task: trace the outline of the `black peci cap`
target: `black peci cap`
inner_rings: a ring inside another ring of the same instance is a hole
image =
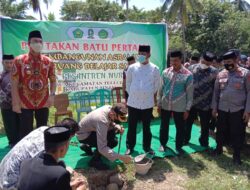
[[[145,52],[150,53],[150,46],[148,45],[140,45],[139,48],[139,52]]]
[[[29,34],[28,40],[30,40],[32,38],[41,38],[42,40],[42,36],[40,32],[41,31],[35,30],[33,32],[32,30]]]
[[[170,53],[170,57],[173,57],[171,58],[176,57],[182,58],[182,52],[179,50],[174,50],[176,51],[171,51]]]
[[[133,56],[129,56],[128,58],[127,56],[127,61],[131,61],[135,60],[135,57]]]
[[[200,56],[193,56],[192,55],[191,60],[193,60],[197,62],[198,62],[200,58],[198,57]]]
[[[44,131],[44,135],[45,143],[55,143],[55,144],[64,142],[68,140],[69,140],[70,136],[70,131],[68,127],[60,126],[52,126],[54,127],[50,127]]]
[[[203,53],[203,59],[207,61],[211,62],[215,59],[215,55],[212,53],[207,51]]]
[[[11,60],[15,58],[13,57],[15,56],[11,55],[4,54],[2,58],[2,60]]]

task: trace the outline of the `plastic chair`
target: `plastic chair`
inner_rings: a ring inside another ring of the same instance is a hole
[[[99,90],[95,90],[92,95],[95,101],[96,105],[97,108],[101,107],[105,105],[110,105],[111,103],[111,95],[110,90],[104,89],[97,89]]]
[[[122,94],[123,96],[123,88],[121,87],[116,87],[112,89],[111,90],[112,104],[119,103],[125,103],[125,99],[124,101]]]
[[[77,115],[77,120],[79,123],[80,119],[81,113],[88,113],[92,111],[91,105],[90,94],[89,92],[85,91],[78,91],[80,92],[75,92],[72,98],[75,103]]]
[[[56,108],[55,117],[55,125],[57,122],[59,117],[62,116],[68,116],[72,118],[73,116],[72,111],[70,110],[68,110],[69,103],[68,94],[58,94],[60,95],[55,95],[54,102],[54,107]]]
[[[68,94],[69,102],[70,104],[74,104],[75,103],[74,98],[74,96],[75,92],[69,92]]]

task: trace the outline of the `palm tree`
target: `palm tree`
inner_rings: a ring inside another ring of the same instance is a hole
[[[28,3],[25,1],[18,2],[18,3],[13,0],[0,0],[0,15],[7,16],[16,19],[25,19],[27,16],[25,12],[28,8]]]
[[[42,17],[41,5],[40,7],[41,1],[39,0],[29,0],[30,7],[31,5],[32,7],[32,8],[35,13],[39,12],[40,18],[40,20],[44,19]],[[51,3],[51,0],[43,0],[43,3],[45,3],[48,9],[48,4]]]
[[[163,5],[162,8],[165,11],[167,11],[167,16],[172,19],[178,19],[180,23],[182,34],[182,49],[184,57],[184,61],[185,61],[186,55],[185,51],[186,47],[185,28],[189,21],[189,15],[188,13],[192,11],[201,11],[202,9],[202,5],[199,0],[165,0]]]
[[[233,3],[231,4],[234,4],[238,10],[243,11],[244,11],[248,12],[250,9],[250,4],[245,0],[235,0],[231,2]]]
[[[128,1],[130,0],[121,0],[122,5],[126,4],[126,21],[128,18],[128,13],[129,5]]]

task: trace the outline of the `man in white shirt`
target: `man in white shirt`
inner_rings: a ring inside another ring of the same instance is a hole
[[[140,45],[139,48],[138,62],[132,65],[128,68],[126,82],[126,90],[129,95],[127,104],[128,108],[128,112],[129,116],[128,121],[127,145],[127,149],[126,154],[132,154],[136,143],[136,130],[137,124],[139,119],[141,119],[143,126],[143,148],[145,152],[149,152],[154,153],[151,148],[151,142],[152,136],[150,128],[150,125],[153,107],[156,105],[156,95],[159,88],[160,74],[158,67],[149,61],[150,55],[151,57],[150,50],[150,46]]]

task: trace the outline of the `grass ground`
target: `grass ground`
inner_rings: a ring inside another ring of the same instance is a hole
[[[119,170],[125,174],[127,181],[127,189],[146,190],[146,189],[155,190],[166,190],[171,189],[176,190],[180,189],[201,190],[240,190],[250,190],[250,129],[248,128],[247,138],[249,142],[247,146],[244,149],[242,155],[243,164],[240,166],[236,166],[232,164],[232,151],[229,147],[224,149],[224,154],[215,158],[211,156],[208,152],[204,152],[181,156],[182,157],[174,157],[162,159],[156,159],[154,165],[146,176],[135,175],[135,171],[133,165],[119,166]],[[80,170],[78,171],[87,177],[96,171],[92,169],[87,170]],[[50,114],[49,123],[54,125],[54,109],[52,109]],[[4,133],[2,121],[0,117],[0,133]],[[73,118],[76,118],[75,114]]]

